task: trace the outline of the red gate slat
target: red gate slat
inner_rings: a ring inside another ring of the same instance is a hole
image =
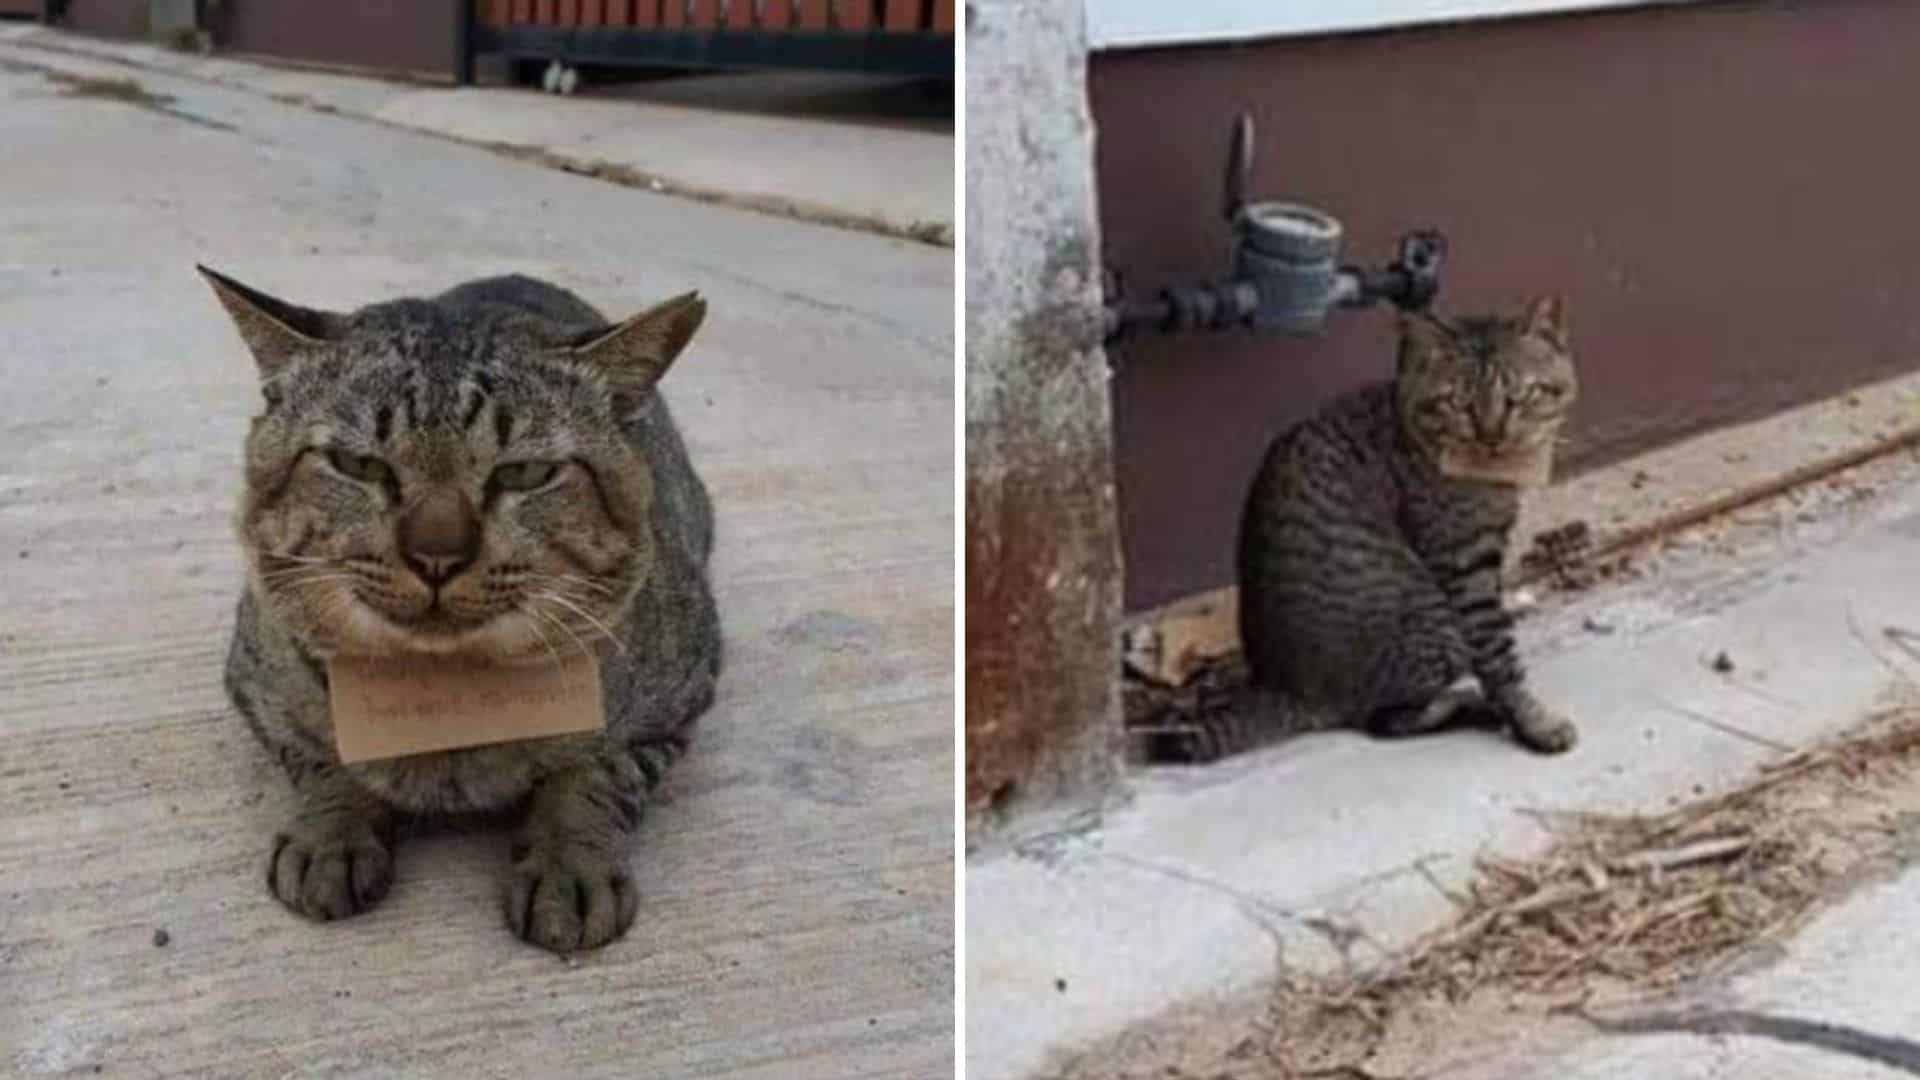
[[[798,12],[797,26],[804,28],[813,28],[824,29],[829,25],[828,12],[828,0],[797,0]]]
[[[691,0],[689,16],[689,25],[697,28],[708,29],[716,28],[718,24],[718,0]]]
[[[761,28],[769,30],[780,30],[788,28],[792,22],[792,6],[790,0],[765,0],[763,12],[760,24]]]
[[[564,26],[578,25],[579,9],[579,0],[559,0],[556,22]]]
[[[581,0],[581,7],[580,20],[582,25],[589,26],[599,26],[604,24],[606,0]]]
[[[956,32],[956,24],[955,19],[956,9],[955,0],[935,0],[934,7],[932,29],[938,32],[950,34]]]
[[[893,31],[918,29],[920,25],[920,16],[924,0],[886,0],[885,23],[886,29]]]
[[[842,28],[864,30],[872,25],[872,0],[833,0],[834,19],[835,25]]]

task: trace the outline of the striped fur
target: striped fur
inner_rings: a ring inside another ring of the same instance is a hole
[[[393,301],[345,315],[308,312],[214,275],[210,277],[260,366],[267,407],[247,438],[247,482],[238,527],[253,573],[239,603],[226,674],[227,692],[250,728],[284,767],[301,800],[294,819],[276,836],[267,865],[268,889],[291,909],[323,921],[365,911],[389,889],[396,827],[403,818],[510,814],[516,823],[504,907],[513,933],[557,952],[597,947],[627,931],[637,911],[625,850],[652,793],[687,747],[693,720],[712,703],[720,662],[721,632],[705,569],[713,542],[712,508],[662,398],[652,387],[705,310],[687,296],[616,327],[569,292],[518,276],[477,281],[430,299]],[[516,658],[580,648],[601,656],[605,731],[345,765],[334,752],[325,662],[333,655],[455,651]],[[464,492],[479,516],[482,540],[471,565],[433,588],[409,568],[398,522],[427,490]],[[493,470],[522,462],[561,463],[537,492],[502,491]],[[436,602],[452,628],[432,629]]]
[[[1558,753],[1574,744],[1575,728],[1531,696],[1502,599],[1501,574],[1507,541],[1518,511],[1518,490],[1509,484],[1444,476],[1435,463],[1443,447],[1469,439],[1480,452],[1499,454],[1549,446],[1574,397],[1573,372],[1558,304],[1548,301],[1519,317],[1407,325],[1396,380],[1355,391],[1275,439],[1263,460],[1245,505],[1238,550],[1240,625],[1253,684],[1228,710],[1155,747],[1161,759],[1209,760],[1297,732],[1353,726],[1383,736],[1414,735],[1470,721],[1505,724],[1531,750]]]

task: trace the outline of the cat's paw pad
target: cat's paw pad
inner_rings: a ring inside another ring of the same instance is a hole
[[[371,828],[351,828],[344,831],[306,828],[297,822],[290,831],[277,835],[267,870],[268,889],[285,905],[299,914],[322,921],[343,918],[368,910],[386,895],[392,883],[393,866],[390,848]]]
[[[616,859],[582,848],[536,847],[517,852],[507,895],[507,920],[515,936],[559,954],[598,948],[627,932],[637,912],[637,892],[625,865]]]
[[[1572,749],[1578,743],[1578,730],[1572,721],[1542,706],[1516,715],[1513,727],[1515,738],[1526,748],[1542,754],[1560,754]]]

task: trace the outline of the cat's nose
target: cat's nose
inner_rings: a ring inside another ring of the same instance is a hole
[[[406,511],[399,524],[399,538],[402,554],[413,569],[429,585],[438,586],[453,578],[474,561],[479,553],[481,533],[479,516],[468,497],[458,490],[442,488],[429,492]]]

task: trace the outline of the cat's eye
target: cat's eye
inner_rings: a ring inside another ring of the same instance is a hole
[[[356,454],[339,450],[329,450],[326,455],[328,463],[337,471],[352,479],[366,483],[387,484],[394,478],[389,466],[377,457]]]
[[[491,485],[500,490],[521,492],[535,490],[551,482],[559,469],[555,464],[536,462],[519,462],[499,466],[494,470],[490,479]]]

